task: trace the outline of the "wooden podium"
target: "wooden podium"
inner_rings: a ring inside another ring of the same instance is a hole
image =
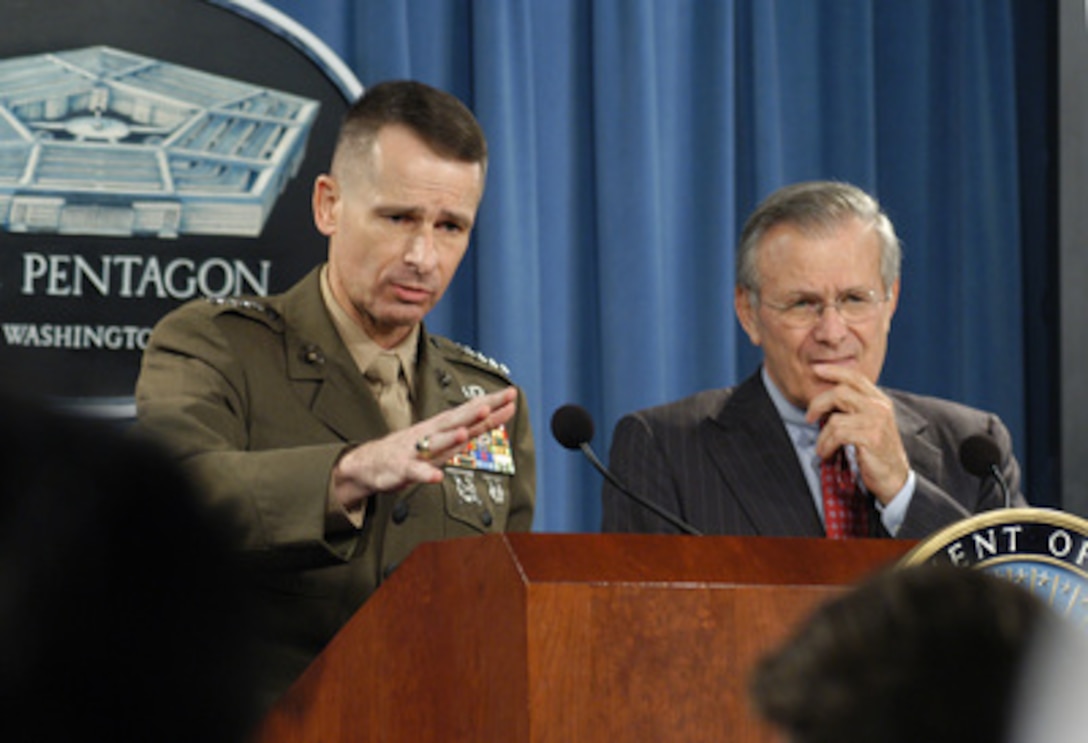
[[[814,606],[875,569],[899,559],[914,543],[905,541],[639,535],[509,534],[422,544],[343,629],[269,714],[254,739],[260,743],[431,743],[772,741],[771,732],[750,714],[746,693],[747,673],[760,654],[780,640]]]

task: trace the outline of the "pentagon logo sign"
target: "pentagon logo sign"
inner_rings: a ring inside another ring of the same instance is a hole
[[[0,209],[1,226],[13,232],[132,236],[142,234],[166,238],[187,234],[258,236],[288,179],[297,172],[318,107],[318,102],[106,47],[89,48],[0,61]]]
[[[96,0],[92,3],[39,0],[7,7],[0,31],[0,385],[40,394],[62,405],[120,417],[132,415],[132,395],[143,348],[157,319],[183,302],[204,297],[261,296],[285,290],[325,257],[325,242],[311,222],[310,196],[313,180],[328,167],[340,119],[362,87],[342,62],[308,32],[277,11],[255,0]]]

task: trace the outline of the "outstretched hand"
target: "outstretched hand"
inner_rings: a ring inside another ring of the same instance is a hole
[[[372,494],[393,491],[411,484],[440,482],[444,476],[441,465],[465,446],[468,441],[509,421],[516,411],[517,390],[513,387],[508,388],[472,399],[452,409],[376,440],[364,443],[349,450],[341,457],[332,473],[332,486],[335,497],[349,511],[358,509],[363,501]]]

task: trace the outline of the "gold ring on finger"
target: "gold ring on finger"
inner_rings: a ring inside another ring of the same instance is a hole
[[[419,456],[424,459],[429,458],[431,450],[430,447],[430,437],[426,435],[415,442],[415,448]]]

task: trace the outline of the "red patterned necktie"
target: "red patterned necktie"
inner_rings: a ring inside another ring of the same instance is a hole
[[[828,538],[837,539],[869,536],[868,524],[869,516],[865,495],[858,487],[847,457],[845,448],[840,448],[831,458],[822,461],[820,470],[826,534]]]

